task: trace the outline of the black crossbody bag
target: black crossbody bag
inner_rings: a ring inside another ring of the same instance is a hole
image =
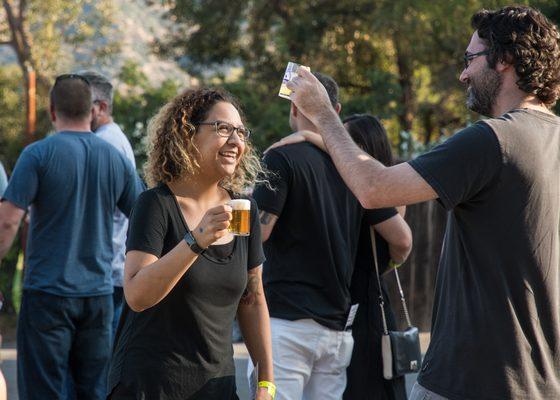
[[[382,354],[383,375],[385,379],[390,380],[408,373],[414,373],[418,372],[421,366],[421,354],[418,328],[412,326],[398,272],[396,267],[394,271],[400,295],[402,305],[407,325],[407,329],[403,331],[388,331],[378,264],[376,246],[375,233],[373,227],[370,227],[370,232],[375,269],[379,292],[379,304],[381,312],[383,328],[383,332],[381,340]]]

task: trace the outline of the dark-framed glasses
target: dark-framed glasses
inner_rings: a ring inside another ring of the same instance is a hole
[[[464,55],[463,59],[464,61],[464,67],[466,70],[469,66],[471,61],[475,58],[483,55],[487,55],[489,54],[489,50],[484,50],[479,52],[473,53],[465,52]]]
[[[233,133],[236,132],[241,141],[246,141],[250,134],[250,130],[244,127],[237,127],[229,123],[222,121],[210,121],[208,122],[201,122],[195,125],[210,125],[215,127],[215,131],[219,136],[224,137],[230,138]]]
[[[55,79],[55,85],[60,82],[66,80],[72,79],[76,79],[80,80],[84,82],[90,87],[90,83],[88,79],[81,75],[77,74],[64,74],[57,76]]]

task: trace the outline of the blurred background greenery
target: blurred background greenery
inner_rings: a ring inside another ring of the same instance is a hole
[[[113,78],[116,88],[114,115],[133,145],[140,171],[145,159],[146,123],[168,99],[187,86],[224,86],[240,99],[255,145],[261,150],[289,132],[288,119],[289,102],[276,96],[287,61],[294,61],[333,76],[341,86],[342,115],[365,112],[380,116],[387,128],[399,159],[407,159],[427,149],[478,117],[468,112],[464,105],[464,89],[458,80],[462,67],[462,56],[471,36],[470,15],[482,8],[496,8],[510,3],[506,1],[458,0],[283,0],[159,0],[4,0],[0,9],[0,158],[9,175],[24,145],[45,136],[51,129],[47,113],[49,88],[55,75],[85,68],[97,69]],[[4,260],[0,273],[0,290],[4,293],[8,312],[16,312],[21,277],[20,246],[16,244]],[[37,123],[33,132],[26,132],[27,86],[30,70],[37,75]],[[560,22],[560,0],[536,0],[516,2],[538,7],[555,22]]]

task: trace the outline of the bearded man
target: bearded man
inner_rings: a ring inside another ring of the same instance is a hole
[[[560,95],[560,35],[556,26],[538,11],[529,7],[509,6],[496,11],[479,10],[472,18],[473,34],[464,57],[466,65],[459,78],[467,87],[467,104],[472,110],[489,117],[462,130],[433,150],[407,163],[385,167],[362,151],[354,144],[330,106],[324,89],[313,75],[302,69],[288,85],[294,105],[317,127],[341,176],[366,209],[405,205],[436,199],[449,211],[444,245],[437,278],[431,340],[417,383],[413,389],[410,399],[560,399],[560,283],[559,262],[560,178],[560,119],[550,111]]]

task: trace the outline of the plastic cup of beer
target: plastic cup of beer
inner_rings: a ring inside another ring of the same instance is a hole
[[[228,229],[233,235],[242,236],[248,236],[250,233],[250,201],[245,199],[235,199],[231,200],[227,203],[232,209],[232,218]]]

